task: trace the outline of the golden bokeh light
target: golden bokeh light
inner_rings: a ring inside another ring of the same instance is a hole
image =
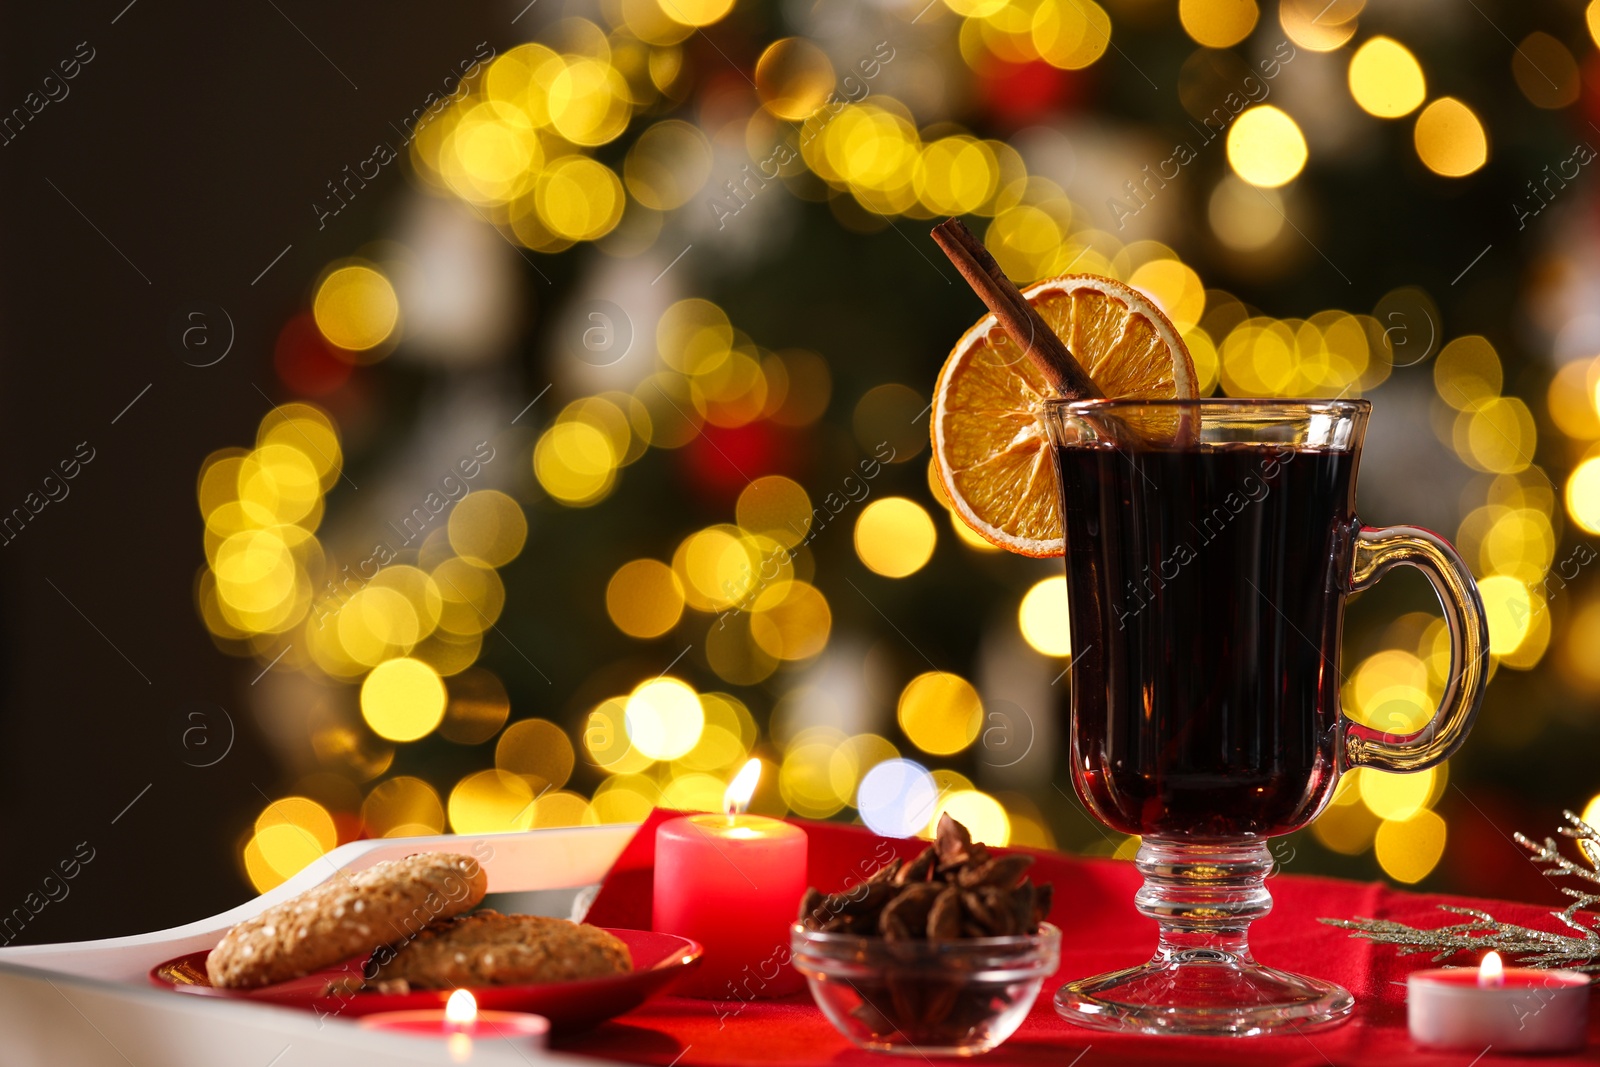
[[[592,809],[588,800],[579,794],[566,790],[561,790],[548,793],[538,798],[534,806],[534,827],[539,828],[550,828],[592,825],[594,821]]]
[[[290,796],[271,801],[256,819],[255,828],[258,832],[274,825],[289,825],[297,828],[313,841],[322,852],[331,851],[338,843],[338,834],[333,818],[324,806],[305,796]]]
[[[472,107],[459,117],[446,137],[439,159],[441,174],[449,189],[467,201],[478,204],[501,204],[526,191],[527,184],[543,163],[543,150],[536,132],[522,121],[504,121],[505,105],[484,103]],[[513,111],[517,119],[524,119],[523,114]]]
[[[412,604],[400,591],[383,586],[370,585],[356,591],[340,608],[333,627],[343,654],[359,665],[375,667],[392,658],[408,654],[422,637],[422,624]]]
[[[788,37],[775,40],[765,48],[757,62],[754,75],[757,91],[765,107],[781,119],[798,122],[808,118],[821,107],[834,87],[836,79],[833,67],[825,52],[814,43],[804,38]]]
[[[247,871],[253,883],[262,888],[270,888],[293,876],[323,855],[315,841],[294,825],[279,824],[256,831],[246,845],[245,856]]]
[[[1444,347],[1434,361],[1433,374],[1436,389],[1441,399],[1457,410],[1467,410],[1475,403],[1498,397],[1503,385],[1503,369],[1498,355],[1490,342],[1480,335],[1467,335],[1453,339]]]
[[[1307,159],[1307,146],[1300,128],[1288,114],[1272,105],[1260,105],[1246,110],[1236,118],[1229,130],[1226,143],[1228,160],[1235,173],[1250,184],[1265,188],[1276,188],[1294,179],[1302,171]]]
[[[237,500],[245,515],[260,526],[293,523],[301,523],[313,529],[316,522],[301,522],[312,516],[321,501],[322,488],[319,471],[309,456],[299,449],[283,443],[268,443],[243,457],[237,467]]]
[[[1348,73],[1349,88],[1358,105],[1369,114],[1383,118],[1396,118],[1409,114],[1421,105],[1426,97],[1426,83],[1422,68],[1414,56],[1404,45],[1387,36],[1376,36],[1365,42],[1351,58]]]
[[[1501,474],[1523,471],[1530,467],[1537,442],[1537,428],[1532,412],[1522,400],[1516,397],[1493,397],[1472,402],[1454,419],[1453,442],[1459,455],[1476,469]]]
[[[1514,652],[1528,634],[1536,608],[1527,585],[1515,578],[1505,575],[1492,575],[1481,579],[1477,582],[1489,630],[1490,652],[1498,657]]]
[[[757,545],[738,526],[719,524],[696,532],[683,540],[674,553],[672,569],[680,580],[687,604],[698,611],[718,611],[741,603],[757,589],[762,558]]]
[[[777,670],[781,661],[758,643],[752,631],[750,614],[739,613],[731,616],[720,616],[707,632],[705,646],[707,663],[718,677],[730,684],[743,686],[756,685],[766,680]],[[768,641],[774,640],[771,630],[763,629]]]
[[[1341,775],[1333,797],[1328,805],[1312,824],[1312,833],[1319,843],[1333,851],[1346,855],[1358,855],[1372,846],[1376,832],[1382,821],[1363,801],[1360,783],[1368,771],[1355,767]]]
[[[493,489],[481,489],[469,493],[456,504],[449,517],[447,528],[450,545],[461,557],[480,562],[491,567],[501,567],[517,557],[525,544],[528,528],[526,518],[520,505],[508,495]]]
[[[802,731],[786,749],[779,773],[779,790],[784,802],[796,814],[805,818],[825,819],[840,811],[851,798],[837,790],[831,767],[833,754],[846,739],[838,731],[824,727]]]
[[[689,298],[670,305],[662,314],[657,324],[656,335],[658,353],[667,366],[682,373],[694,376],[705,375],[717,369],[731,354],[735,340],[733,328],[725,312],[714,303],[700,298]]]
[[[920,203],[934,214],[961,215],[979,212],[994,197],[1000,178],[999,163],[992,148],[985,142],[966,135],[946,137],[924,146],[913,173],[913,187]]]
[[[443,832],[445,824],[445,809],[436,790],[426,782],[416,777],[402,775],[382,781],[368,793],[361,806],[361,820],[368,834],[374,837],[424,836]]]
[[[1446,821],[1432,811],[1421,810],[1403,821],[1385,820],[1377,830],[1374,843],[1375,854],[1380,866],[1389,877],[1406,884],[1416,883],[1432,871],[1443,854],[1447,837]]]
[[[1032,648],[1044,655],[1060,657],[1071,656],[1071,647],[1066,576],[1054,576],[1035,583],[1023,597],[1018,610],[1019,626],[1023,637]]]
[[[496,571],[473,561],[451,556],[439,563],[433,570],[431,576],[440,595],[439,628],[453,635],[478,635],[493,625],[498,618],[505,602],[504,586]]]
[[[361,686],[360,704],[363,717],[376,734],[389,740],[414,741],[432,732],[443,720],[448,698],[443,681],[432,667],[416,659],[400,658],[383,662],[373,669]]]
[[[1064,70],[1082,70],[1099,60],[1111,44],[1112,22],[1106,10],[1093,0],[1045,0],[1034,9],[1028,35],[1016,34],[1012,39],[1019,53],[1015,58],[1027,61],[1035,54],[1049,64]],[[1003,18],[1014,8],[1025,14],[1026,5],[1006,4],[993,14]],[[985,34],[986,44],[1000,44],[999,35]],[[988,29],[990,24],[985,22],[983,28]]]
[[[338,837],[334,820],[323,806],[306,797],[290,796],[269,803],[255,822],[254,833],[246,846],[245,857],[247,873],[254,884],[263,891],[291,877],[337,845]]]
[[[826,647],[832,627],[832,613],[826,600],[819,590],[807,582],[797,580],[786,584],[781,600],[752,615],[749,621],[751,637],[760,649],[777,660],[802,661],[817,655]]]
[[[1241,252],[1254,252],[1270,246],[1284,230],[1285,216],[1282,196],[1274,190],[1260,189],[1233,175],[1227,175],[1216,186],[1208,202],[1208,221],[1220,241],[1229,248]]]
[[[602,782],[596,789],[591,801],[593,816],[597,824],[632,822],[643,822],[661,799],[661,788],[653,778],[633,773],[619,773]]]
[[[1468,106],[1453,97],[1442,97],[1427,105],[1417,119],[1414,131],[1414,142],[1419,158],[1429,170],[1444,177],[1461,177],[1479,170],[1488,159],[1488,144],[1486,132],[1480,120]]]
[[[693,749],[705,725],[704,711],[696,692],[684,682],[668,675],[640,684],[627,698],[624,711],[624,722],[627,736],[635,749],[653,760],[675,760]]]
[[[668,565],[652,559],[638,559],[625,564],[614,573],[606,587],[606,607],[613,624],[625,634],[642,639],[649,639],[661,636],[677,625],[685,606],[684,589],[678,577]]]
[[[898,699],[897,716],[901,728],[916,747],[933,755],[949,755],[965,749],[977,738],[983,719],[983,707],[978,694],[971,684],[958,675],[945,672],[928,672],[918,676],[905,686]]]
[[[662,790],[659,802],[660,806],[684,811],[718,812],[722,810],[722,801],[726,783],[721,779],[712,775],[697,772],[678,773],[669,779]]]
[[[539,438],[533,453],[533,468],[540,485],[554,500],[571,507],[591,506],[608,495],[615,482],[619,459],[612,439],[602,430],[586,422],[570,421],[553,424]]]
[[[733,8],[734,0],[658,0],[662,11],[674,21],[691,27],[705,27],[722,19]]]
[[[753,479],[741,491],[736,504],[735,513],[737,524],[742,528],[769,538],[786,548],[793,548],[804,540],[811,527],[813,516],[812,504],[804,488],[795,481],[779,475],[769,475]]]
[[[871,502],[862,511],[855,524],[854,535],[855,550],[862,563],[875,573],[892,578],[906,577],[921,569],[931,558],[937,542],[937,532],[931,516],[921,505],[905,497],[889,497]]]
[[[1431,769],[1411,774],[1394,774],[1366,768],[1360,779],[1360,792],[1362,801],[1373,814],[1385,820],[1403,821],[1410,818],[1425,807],[1434,785],[1435,771]]]
[[[308,458],[322,480],[323,491],[330,490],[344,466],[344,454],[339,447],[339,431],[326,411],[308,403],[281,403],[261,417],[261,425],[256,432],[256,448],[264,448],[268,445],[287,445]]]
[[[628,190],[640,204],[657,211],[670,211],[685,205],[704,187],[712,172],[714,158],[711,144],[697,126],[678,120],[665,120],[652,125],[642,133],[629,149],[623,169],[624,181]]]
[[[345,351],[358,352],[370,350],[386,341],[395,331],[399,317],[399,304],[394,288],[383,274],[371,266],[351,265],[334,270],[320,283],[313,302],[313,314],[319,330],[330,343]]]
[[[1594,389],[1591,382],[1596,364],[1594,360],[1577,360],[1563,365],[1552,379],[1546,394],[1546,408],[1557,427],[1570,438],[1580,441],[1600,440],[1600,412],[1596,409]]]
[[[540,220],[558,237],[573,241],[595,240],[612,231],[621,220],[625,196],[621,180],[606,166],[585,156],[575,155],[558,158],[541,172],[535,187],[535,202]]]
[[[937,805],[928,830],[930,834],[936,829],[940,815],[947,814],[968,828],[973,841],[996,847],[1003,847],[1011,842],[1011,822],[1003,806],[994,798],[980,791],[968,788],[951,790],[944,793]]]
[[[1159,306],[1180,333],[1193,330],[1199,323],[1205,308],[1205,289],[1199,275],[1190,267],[1179,260],[1163,255],[1148,261],[1134,270],[1128,279],[1128,284],[1150,296]]]
[[[707,712],[708,721],[694,747],[673,763],[675,770],[715,773],[735,770],[749,759],[749,751],[739,734],[729,729],[725,725],[709,721],[711,709],[717,705],[707,703],[703,698],[702,703]]]
[[[1197,43],[1210,48],[1230,48],[1246,38],[1254,28],[1259,17],[1259,10],[1254,0],[1179,0],[1178,13],[1184,29]]]
[[[513,723],[502,733],[495,749],[495,764],[498,769],[525,779],[532,786],[535,797],[547,790],[559,789],[566,784],[574,768],[576,756],[573,745],[562,728],[545,719],[524,719]]]
[[[1358,18],[1367,0],[1280,0],[1279,9],[1280,23],[1285,33],[1294,44],[1313,52],[1331,52],[1341,47],[1351,39],[1358,27]]]
[[[1600,827],[1600,792],[1589,800],[1580,815],[1582,820],[1592,826]]]
[[[625,707],[627,698],[619,696],[601,702],[589,714],[585,721],[582,736],[583,748],[588,761],[610,774],[633,774],[645,769],[656,761],[633,748],[625,728]]]
[[[448,801],[447,813],[451,830],[457,834],[510,832],[529,829],[534,823],[536,804],[534,791],[526,779],[499,769],[490,769],[472,773],[461,779],[452,789]]]
[[[1600,534],[1600,456],[1592,456],[1585,459],[1571,472],[1566,483],[1564,495],[1567,513],[1576,524],[1587,532]]]

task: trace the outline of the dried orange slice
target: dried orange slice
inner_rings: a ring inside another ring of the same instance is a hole
[[[1054,394],[1020,348],[990,314],[967,331],[948,355],[933,395],[931,428],[934,458],[955,512],[979,535],[1010,552],[1036,557],[1061,555],[1065,548],[1043,404]],[[1147,296],[1118,281],[1092,275],[1066,275],[1033,284],[1023,293],[1067,346],[1107,397],[1139,399],[1190,398],[1197,396],[1197,375],[1186,346],[1169,320]]]

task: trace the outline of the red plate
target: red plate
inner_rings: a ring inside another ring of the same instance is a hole
[[[549,1018],[554,1033],[569,1033],[586,1029],[636,1007],[697,966],[704,948],[695,941],[667,934],[638,930],[608,929],[629,947],[635,969],[630,974],[556,983],[470,987],[481,1009],[534,1012]],[[355,1017],[381,1012],[444,1007],[451,990],[427,990],[401,994],[370,992],[327,994],[329,981],[360,975],[365,958],[267,987],[248,990],[217,989],[210,984],[206,969],[207,950],[171,959],[151,969],[148,976],[154,985],[186,994],[253,1001],[309,1009],[320,1015]]]

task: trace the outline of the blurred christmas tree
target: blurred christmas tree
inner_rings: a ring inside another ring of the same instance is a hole
[[[1470,869],[1475,892],[1520,892],[1535,873],[1492,863],[1500,831],[1592,794],[1600,612],[1586,537],[1600,530],[1600,322],[1586,297],[1600,282],[1587,169],[1598,143],[1595,45],[1575,11],[1312,0],[1180,0],[961,0],[783,5],[717,0],[611,0],[532,8],[518,24],[530,41],[465,59],[457,87],[396,127],[395,153],[414,181],[372,243],[326,269],[279,338],[276,365],[287,401],[263,421],[255,444],[209,457],[198,490],[207,528],[198,607],[221,648],[274,668],[251,692],[263,731],[281,751],[286,780],[241,846],[248,878],[264,889],[349,837],[634,820],[655,804],[717,808],[725,779],[753,752],[769,764],[756,810],[860,819],[887,833],[919,833],[949,809],[981,839],[1129,854],[1078,807],[1060,763],[1070,641],[1059,564],[997,553],[948,515],[928,474],[927,399],[945,352],[982,310],[925,237],[930,218],[966,215],[1013,278],[1091,271],[1124,279],[1156,298],[1186,337],[1207,390],[1236,395],[1375,397],[1361,503],[1373,521],[1420,521],[1451,533],[1482,580],[1497,673],[1477,738],[1447,772],[1347,775],[1329,811],[1279,855],[1300,867],[1417,880]],[[1346,638],[1346,711],[1388,729],[1416,728],[1438,700],[1448,645],[1422,586],[1392,581],[1353,611]]]

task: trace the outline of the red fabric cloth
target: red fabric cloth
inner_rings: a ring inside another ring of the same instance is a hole
[[[1428,955],[1399,956],[1393,947],[1373,945],[1316,921],[1320,917],[1385,917],[1424,927],[1457,921],[1436,907],[1441,902],[1483,907],[1498,918],[1558,930],[1549,912],[1561,906],[1553,892],[1551,907],[1404,893],[1380,885],[1280,873],[1269,880],[1275,909],[1251,929],[1253,953],[1261,962],[1340,982],[1358,999],[1353,1020],[1337,1029],[1311,1035],[1258,1038],[1182,1038],[1109,1034],[1075,1027],[1055,1014],[1052,997],[1061,982],[1143,962],[1154,951],[1155,925],[1135,912],[1132,899],[1141,879],[1132,864],[1039,852],[1030,877],[1056,887],[1051,921],[1063,930],[1062,965],[1043,990],[1020,1031],[982,1059],[988,1065],[1148,1064],[1159,1067],[1182,1063],[1300,1067],[1394,1067],[1401,1063],[1435,1067],[1467,1067],[1474,1054],[1423,1052],[1406,1034],[1405,974],[1433,965]],[[594,1031],[555,1042],[560,1049],[639,1063],[699,1067],[754,1063],[799,1067],[885,1064],[888,1057],[856,1049],[825,1020],[807,992],[779,1000],[713,1002],[665,995]],[[653,812],[617,862],[588,914],[588,921],[603,926],[649,929],[655,826],[675,812]],[[809,881],[823,891],[837,889],[884,840],[859,827],[801,822],[809,835]],[[1582,1053],[1560,1057],[1486,1056],[1479,1066],[1600,1064],[1600,1010],[1591,1005],[1589,1046]],[[909,859],[927,844],[916,840],[889,840],[897,854]]]

